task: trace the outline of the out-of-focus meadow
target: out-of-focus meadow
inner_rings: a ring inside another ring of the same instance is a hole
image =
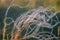
[[[60,10],[60,0],[14,0],[13,3],[13,4],[17,4],[21,6],[29,8],[33,8],[41,6],[46,7],[53,8],[57,10]],[[0,0],[0,7],[3,6],[1,7],[6,7],[10,5],[8,4],[10,4],[12,0]]]

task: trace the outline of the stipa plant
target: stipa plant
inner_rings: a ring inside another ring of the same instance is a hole
[[[7,13],[8,13],[10,8],[13,6],[18,6],[20,8],[24,8],[20,6],[15,4],[16,5],[13,4],[14,0],[10,3],[12,4],[7,8],[5,15],[4,22],[3,35],[3,40],[5,40],[6,35],[7,36],[7,40],[9,40],[8,34],[6,34],[7,28],[7,26],[13,23],[15,24],[13,24],[14,26],[13,25],[12,29],[11,33],[9,33],[11,37],[10,36],[10,40],[20,40],[32,38],[35,38],[39,40],[56,40],[54,39],[58,40],[58,37],[55,36],[52,32],[53,32],[53,28],[58,24],[60,24],[59,20],[60,19],[56,16],[57,12],[53,12],[47,8],[42,8],[42,7],[30,10],[29,11],[24,13],[25,14],[21,14],[15,21],[13,18],[9,17],[7,17]],[[43,29],[44,28],[52,29],[51,30],[51,32],[48,32]],[[11,22],[7,23],[7,21],[6,23],[7,19],[11,20]],[[28,6],[30,6],[28,5],[32,2],[30,0],[30,3],[26,5]],[[41,31],[39,30],[42,29]],[[53,22],[54,22],[54,23],[53,24]],[[42,28],[41,29],[41,27],[42,27]],[[42,32],[42,30],[43,30],[43,31]]]
[[[57,25],[60,24],[59,19],[56,15],[58,12],[51,11],[50,9],[41,7],[34,9],[32,9],[22,14],[18,17],[17,17],[15,21],[13,18],[9,17],[7,17],[7,15],[9,11],[9,10],[12,6],[16,6],[20,8],[22,8],[18,5],[10,5],[7,9],[5,15],[4,22],[3,35],[3,40],[5,40],[6,34],[6,27],[11,24],[13,23],[12,32],[11,30],[10,36],[11,36],[9,40],[26,40],[31,38],[35,38],[33,39],[36,40],[34,39],[39,40],[55,40],[53,39],[58,40],[59,38],[60,37],[56,37],[52,32],[53,32],[53,28]],[[50,33],[49,31],[45,31],[44,28],[45,28],[51,29]],[[6,19],[10,19],[12,21],[9,23],[5,22],[8,20]],[[42,30],[41,28],[42,26]],[[7,39],[8,40],[8,36]],[[34,40],[32,39],[30,39],[32,40]],[[53,22],[54,22],[54,23],[53,24]],[[41,29],[41,30],[40,31],[40,29]]]

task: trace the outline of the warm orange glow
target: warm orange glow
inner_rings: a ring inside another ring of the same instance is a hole
[[[7,4],[7,0],[0,0],[1,7],[2,6],[6,6]]]
[[[1,3],[6,3],[6,0],[1,0]]]

